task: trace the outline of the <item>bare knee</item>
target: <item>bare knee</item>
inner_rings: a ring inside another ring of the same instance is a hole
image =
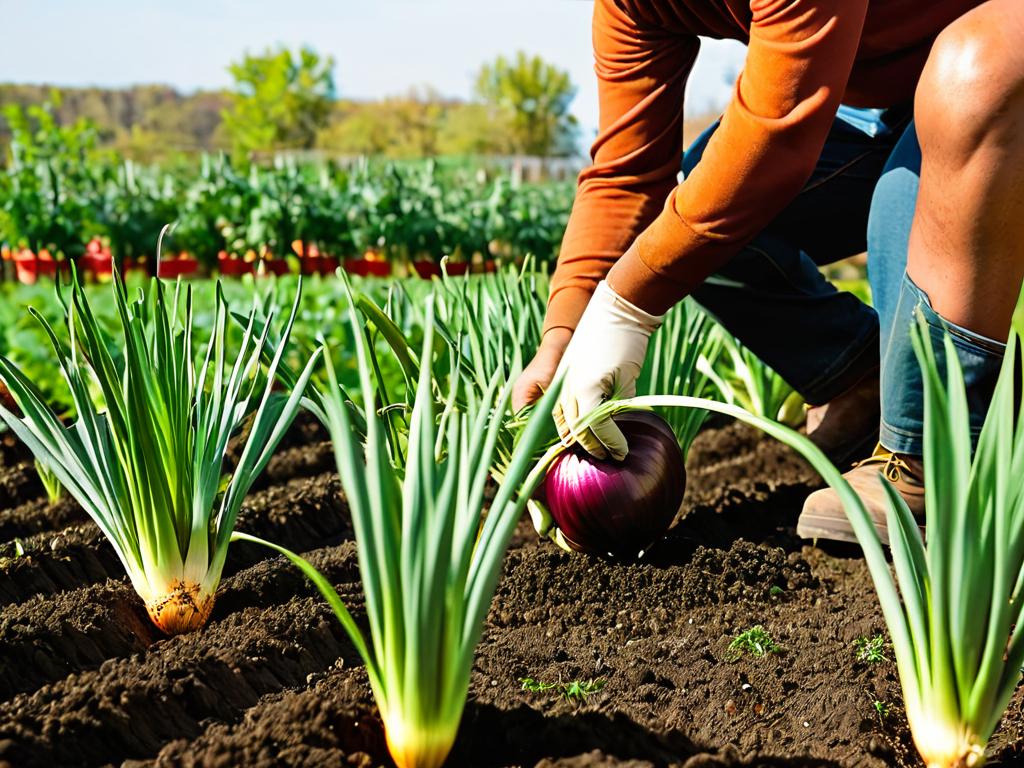
[[[1003,142],[1024,130],[1024,16],[1018,0],[990,0],[951,24],[936,39],[918,85],[915,103],[915,119],[922,146],[940,147],[955,153],[961,161],[987,142]]]

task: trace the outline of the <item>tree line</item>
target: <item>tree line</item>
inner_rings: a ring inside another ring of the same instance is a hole
[[[99,148],[139,162],[166,162],[196,153],[224,151],[241,158],[290,150],[320,151],[329,155],[373,155],[396,158],[425,157],[443,155],[499,155],[566,156],[578,153],[578,126],[569,109],[576,90],[567,73],[537,57],[521,53],[482,64],[475,77],[472,100],[449,99],[428,86],[374,101],[352,100],[336,93],[333,60],[305,47],[297,51],[280,48],[243,56],[228,68],[234,82],[231,89],[182,93],[167,85],[140,85],[119,89],[54,87],[39,85],[0,84],[0,104],[6,105],[5,116],[0,116],[0,149],[5,157],[11,134],[12,109],[23,115],[27,106],[47,104],[61,125],[87,124],[95,133]]]

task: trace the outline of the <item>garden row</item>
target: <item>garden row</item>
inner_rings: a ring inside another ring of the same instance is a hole
[[[169,277],[217,272],[226,275],[269,273],[332,274],[339,264],[354,274],[387,275],[394,270],[436,276],[442,256],[449,256],[451,272],[492,270],[495,260],[520,261],[529,253],[544,263],[554,261],[574,194],[571,184],[520,184],[511,176],[458,165],[441,167],[432,161],[399,164],[363,161],[348,166],[300,164],[282,157],[270,165],[235,166],[227,157],[203,157],[198,167],[159,168],[139,166],[94,152],[86,129],[61,128],[39,109],[37,131],[16,124],[9,163],[0,178],[0,241],[7,278],[31,282],[40,274],[53,274],[74,259],[83,274],[107,277],[115,260],[123,272],[135,268]],[[174,221],[158,270],[155,264],[155,233]]]
[[[879,768],[915,766],[890,648],[877,644],[885,628],[862,561],[853,550],[836,557],[803,545],[791,529],[801,497],[816,486],[815,474],[784,448],[749,431],[728,427],[705,430],[689,454],[687,500],[676,528],[641,563],[626,564],[570,555],[539,539],[525,520],[514,537],[476,656],[467,707],[449,766],[576,768],[721,768],[736,766]],[[0,503],[0,760],[21,768],[62,765],[307,767],[317,765],[388,766],[385,741],[361,661],[314,589],[283,559],[256,545],[232,545],[212,615],[205,631],[167,638],[152,626],[111,547],[72,499],[49,506],[22,449],[7,446],[0,454],[0,486],[19,489]],[[314,562],[364,623],[351,519],[338,482],[328,435],[311,420],[300,417],[240,512],[238,529],[285,544]],[[989,749],[1008,767],[1020,753],[1024,699],[1019,697]],[[734,639],[758,624],[770,633],[777,649],[758,658],[728,650]]]
[[[351,683],[370,688],[389,753],[398,766],[440,767],[454,746],[473,681],[473,670],[509,547],[526,508],[537,532],[568,550],[632,563],[656,550],[684,502],[685,460],[711,412],[739,419],[787,443],[839,492],[865,555],[891,641],[865,638],[866,654],[894,656],[914,744],[930,766],[976,765],[1015,692],[1024,655],[1021,601],[1024,584],[1024,491],[1011,481],[1024,458],[1024,429],[1014,417],[1016,335],[974,460],[959,370],[941,380],[926,328],[914,332],[926,378],[929,509],[928,549],[912,516],[894,494],[889,520],[895,580],[867,511],[837,470],[810,441],[777,420],[786,410],[769,375],[742,378],[756,363],[689,302],[677,306],[654,337],[636,398],[606,401],[587,418],[615,417],[632,446],[624,462],[598,461],[561,442],[549,417],[560,386],[557,380],[532,410],[511,412],[510,385],[538,343],[546,290],[544,273],[509,270],[476,278],[410,284],[394,281],[319,282],[329,290],[312,303],[335,313],[332,321],[295,333],[308,301],[285,280],[250,296],[248,313],[232,312],[221,285],[202,296],[189,285],[154,282],[146,291],[130,292],[114,279],[112,320],[103,321],[84,286],[74,283],[62,303],[63,332],[42,320],[71,396],[74,421],[68,424],[49,408],[35,378],[0,356],[0,376],[21,416],[6,407],[0,414],[54,483],[77,501],[109,542],[153,623],[167,634],[202,633],[227,650],[226,626],[204,629],[213,614],[231,542],[261,545],[286,556],[320,591],[338,622],[329,639],[314,625],[294,636],[292,654],[267,664],[229,662],[224,683],[247,701],[324,663],[307,646],[362,664],[359,678],[340,681],[333,694],[355,696]],[[358,558],[358,581],[353,581],[351,553],[313,563],[295,553],[288,526],[269,541],[235,527],[247,498],[276,456],[300,409],[309,412],[331,442]],[[93,676],[49,688],[18,704],[29,741],[52,730],[50,701],[61,711],[90,692],[107,699],[106,680]],[[763,624],[737,628],[725,656],[763,658],[781,650],[776,637]],[[806,566],[795,561],[783,587],[773,575],[769,599],[803,584]],[[160,690],[169,659],[159,656],[143,671],[145,687]],[[565,698],[584,698],[602,689],[600,680],[564,682]],[[272,637],[297,620],[291,609],[270,619]],[[702,584],[699,576],[687,589],[719,598],[726,585]],[[564,684],[530,676],[521,684],[540,693]],[[683,734],[675,731],[666,750],[694,751]],[[694,528],[700,538],[714,531],[711,518]],[[222,597],[245,587],[245,581],[224,585]],[[380,754],[379,740],[358,751]],[[887,717],[885,700],[877,699],[876,714]],[[329,650],[341,636],[351,645]],[[679,632],[678,611],[668,621]],[[721,660],[707,647],[706,661]]]
[[[697,357],[708,381],[708,391],[722,401],[795,424],[802,419],[802,404],[789,385],[717,324],[689,303],[671,315],[666,333],[657,336],[651,352],[651,361],[669,360],[680,333],[690,327],[715,339]],[[50,324],[63,344],[69,340],[63,321],[64,308],[53,281],[45,280],[33,285],[0,284],[0,353],[26,372],[58,414],[71,415],[75,410],[70,391],[62,377],[54,374],[58,361],[40,317]],[[349,389],[357,385],[353,338],[346,313],[349,302],[341,281],[314,276],[302,278],[301,299],[292,330],[287,362],[297,368],[323,341],[342,352],[335,363],[340,382]],[[223,292],[233,307],[250,307],[255,300],[266,309],[283,303],[297,292],[299,283],[294,275],[256,281],[194,281],[188,285],[194,297],[193,335],[200,341],[207,341],[212,334],[217,289]],[[384,308],[411,339],[422,337],[422,308],[436,288],[430,281],[354,277],[349,279],[358,292]],[[525,271],[507,267],[497,273],[473,276],[463,288],[471,292],[489,291],[518,275],[530,286],[521,299],[533,333],[538,334],[549,284],[545,271],[531,271],[532,260],[528,259]],[[110,284],[86,284],[83,289],[95,318],[108,338],[111,354],[118,354],[119,317]],[[377,361],[390,391],[404,387],[403,375],[394,355],[381,354]],[[651,380],[670,387],[673,367],[656,363],[650,370]],[[125,279],[130,291],[147,290],[149,279],[132,270]],[[232,353],[236,351],[241,340],[240,328],[228,326],[225,338]],[[445,277],[441,283],[457,290],[460,281]],[[65,281],[62,291],[66,296],[71,289]],[[528,342],[523,354],[528,354],[532,342]]]

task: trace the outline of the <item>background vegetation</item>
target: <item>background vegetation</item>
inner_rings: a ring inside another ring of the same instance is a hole
[[[296,51],[281,48],[248,55],[228,67],[234,83],[232,90],[183,93],[164,85],[141,85],[123,89],[77,88],[0,84],[0,105],[26,107],[50,103],[57,123],[69,126],[83,121],[95,131],[97,148],[140,162],[167,162],[198,152],[227,151],[237,158],[291,151],[318,151],[327,155],[379,155],[396,159],[445,155],[498,155],[567,156],[579,154],[578,129],[568,110],[576,90],[567,73],[535,56],[522,53],[483,64],[476,75],[475,99],[468,102],[446,98],[428,86],[376,101],[356,101],[336,92],[333,61],[307,48]],[[0,150],[10,143],[13,128],[8,119],[0,119]]]

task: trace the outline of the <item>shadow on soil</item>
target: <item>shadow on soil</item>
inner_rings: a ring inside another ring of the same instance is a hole
[[[622,713],[585,712],[549,715],[524,705],[509,710],[487,704],[467,702],[459,738],[447,765],[486,768],[509,765],[534,765],[540,761],[574,757],[596,751],[623,760],[643,760],[658,766],[682,764],[686,768],[729,768],[741,766],[764,766],[768,768],[838,768],[839,763],[826,760],[758,755],[752,763],[729,747],[712,754],[677,730],[660,733],[653,732]],[[474,734],[487,734],[484,739]]]

